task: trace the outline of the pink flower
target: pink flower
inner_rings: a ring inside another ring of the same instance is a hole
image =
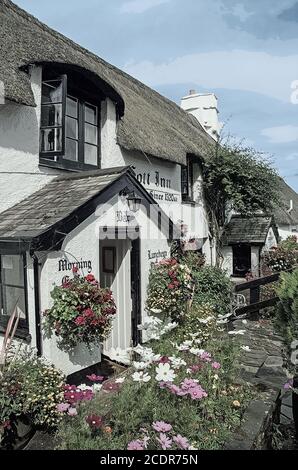
[[[131,441],[128,445],[127,450],[132,450],[143,451],[144,449],[144,444],[143,442],[139,440],[134,440],[136,441]]]
[[[211,354],[207,352],[203,352],[200,356],[201,360],[208,362],[211,362]]]
[[[172,426],[169,424],[162,421],[155,421],[152,426],[155,431],[162,433],[170,432],[172,430]]]
[[[58,404],[57,407],[57,411],[61,413],[63,413],[67,411],[70,407],[70,404],[64,403],[60,403],[62,404]]]
[[[172,440],[168,438],[167,434],[161,433],[158,439],[157,437],[156,440],[158,441],[164,451],[165,450],[170,449],[172,445]]]
[[[200,385],[197,386],[197,387],[190,390],[189,393],[190,397],[194,400],[200,400],[208,396],[206,392],[204,391]]]
[[[169,387],[168,386],[172,383],[170,383],[162,381],[160,383],[159,381],[159,386],[161,389],[165,389]]]
[[[103,384],[103,390],[106,392],[115,392],[119,391],[121,385],[114,382],[110,382]]]
[[[220,369],[221,368],[221,364],[217,362],[213,362],[212,364],[212,368],[215,369]]]
[[[196,364],[191,367],[191,371],[195,373],[200,371],[201,369],[202,371],[203,365],[201,364]]]
[[[95,281],[95,276],[92,274],[88,274],[85,278],[87,282],[91,282],[90,283]]]
[[[169,358],[167,356],[163,356],[163,358],[162,356],[158,362],[159,363],[164,364],[169,363],[171,362]]]
[[[180,436],[182,435],[178,435],[173,438],[173,439],[176,444],[177,445],[179,449],[186,450],[190,449],[189,448],[189,443],[187,439],[187,438]]]
[[[293,387],[293,379],[290,380],[285,384],[283,388],[286,390],[292,389]]]
[[[103,376],[98,376],[95,374],[91,374],[93,375],[87,375],[86,378],[92,382],[100,382],[104,381],[105,377]]]
[[[72,417],[74,417],[78,415],[77,409],[75,408],[69,408],[68,411],[68,415]]]
[[[181,390],[177,385],[173,384],[172,384],[168,387],[170,391],[170,392],[176,395],[178,395]]]
[[[92,430],[95,430],[100,429],[103,425],[103,419],[101,416],[95,415],[89,415],[86,419],[86,421],[89,425]]]

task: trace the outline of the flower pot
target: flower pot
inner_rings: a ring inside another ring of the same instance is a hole
[[[0,444],[0,450],[21,450],[25,448],[35,434],[35,429],[31,421],[28,417],[24,416],[18,418],[11,426],[11,427],[6,433],[3,439]]]
[[[293,394],[293,415],[295,426],[296,432],[296,436],[298,440],[298,393],[297,395],[298,387],[298,374],[294,379],[293,384],[293,386],[296,390],[296,394],[294,391]]]

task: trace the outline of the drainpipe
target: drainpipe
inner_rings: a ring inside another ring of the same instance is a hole
[[[38,258],[34,252],[32,256],[33,261],[34,281],[34,287],[35,309],[35,322],[36,342],[37,354],[39,357],[42,356],[42,345],[41,326],[40,303],[40,296],[39,273],[39,263]]]

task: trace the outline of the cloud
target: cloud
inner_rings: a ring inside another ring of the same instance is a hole
[[[261,131],[261,135],[262,135],[268,138],[271,143],[286,143],[298,141],[298,127],[296,126],[291,125],[288,125],[284,126],[275,127],[264,129]]]
[[[247,19],[254,15],[254,13],[252,12],[248,12],[245,8],[243,4],[239,3],[237,3],[231,10],[233,15],[240,19],[241,22],[245,22]]]
[[[190,82],[211,90],[217,88],[255,92],[286,102],[290,102],[291,94],[291,84],[298,76],[297,64],[298,60],[298,55],[280,56],[258,51],[238,50],[230,50],[228,51],[218,51],[185,55],[163,63],[156,64],[150,61],[144,61],[137,63],[133,62],[125,64],[125,70],[130,74],[152,86],[159,86]]]
[[[120,7],[120,11],[123,13],[127,13],[138,14],[142,13],[154,7],[167,3],[168,3],[172,0],[131,0],[126,2]]]

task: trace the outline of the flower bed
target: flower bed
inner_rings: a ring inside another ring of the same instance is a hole
[[[163,339],[145,347],[140,346],[134,349],[135,357],[130,374],[116,382],[109,383],[109,387],[103,388],[102,393],[89,402],[85,402],[77,407],[78,414],[75,418],[65,417],[59,427],[58,438],[61,443],[59,449],[118,449],[141,450],[150,449],[154,450],[193,449],[216,449],[221,448],[231,432],[240,424],[241,416],[250,398],[250,393],[236,382],[237,371],[235,367],[235,362],[240,350],[236,343],[221,332],[217,332],[214,338],[203,344],[196,334],[190,339],[180,342],[176,342],[179,329],[165,335]]]

